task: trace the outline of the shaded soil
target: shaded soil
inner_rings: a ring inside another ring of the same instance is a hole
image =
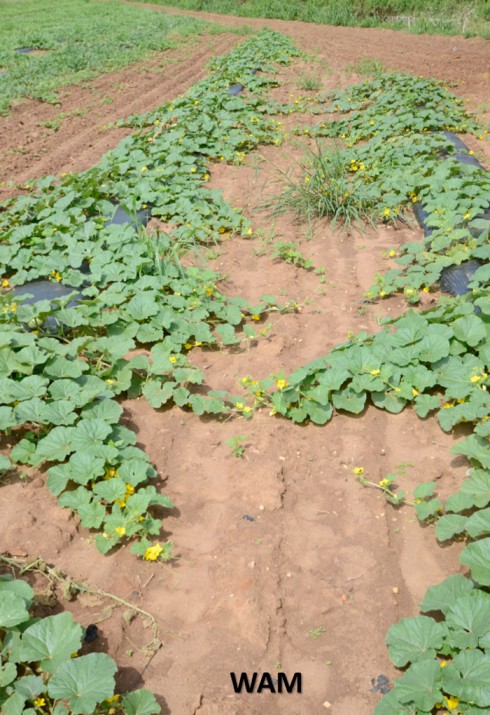
[[[438,547],[432,527],[422,528],[410,509],[393,509],[376,491],[361,488],[352,471],[358,465],[373,482],[396,470],[407,473],[399,479],[408,490],[420,481],[437,480],[439,496],[446,497],[464,477],[468,465],[464,457],[453,458],[448,451],[461,434],[443,434],[435,420],[419,420],[411,410],[395,416],[370,407],[359,417],[337,414],[326,427],[298,426],[259,410],[251,421],[238,418],[218,422],[173,409],[155,411],[142,399],[124,402],[125,418],[159,470],[161,488],[176,505],[165,521],[165,537],[174,542],[177,559],[168,565],[137,562],[126,547],[105,558],[94,549],[93,538],[47,491],[43,472],[7,481],[1,489],[2,519],[0,550],[21,557],[40,556],[77,580],[91,584],[155,615],[163,645],[155,654],[150,647],[154,632],[143,615],[127,619],[127,606],[87,595],[63,604],[85,625],[98,622],[102,636],[91,648],[107,650],[121,665],[118,688],[147,687],[157,694],[165,715],[309,714],[368,715],[381,695],[372,692],[372,677],[397,675],[388,660],[384,639],[389,626],[403,616],[414,615],[427,587],[462,569],[458,562],[459,546]],[[291,138],[283,147],[267,147],[248,157],[243,167],[213,166],[211,183],[252,218],[255,234],[251,239],[226,239],[213,253],[211,264],[228,277],[222,285],[227,293],[256,301],[265,293],[298,303],[297,312],[270,316],[268,335],[248,347],[218,352],[195,349],[191,358],[204,370],[208,385],[240,395],[239,378],[288,371],[325,354],[351,332],[378,330],[380,317],[399,314],[405,306],[398,296],[372,306],[361,303],[377,272],[391,266],[382,254],[421,235],[417,228],[385,226],[352,235],[334,234],[324,222],[315,226],[312,240],[307,240],[308,228],[287,215],[275,221],[258,208],[275,188],[276,174],[300,160],[308,141]],[[173,52],[144,64],[155,69],[170,56],[176,63],[142,74],[140,66],[100,78],[88,87],[64,90],[60,109],[26,102],[1,121],[3,179],[20,185],[33,175],[86,169],[122,136],[122,131],[100,132],[98,126],[130,113],[149,110],[178,94],[203,76],[202,64],[211,54],[226,53],[240,38],[221,34],[190,48],[187,57]],[[485,41],[415,36],[384,30],[334,28],[276,21],[259,22],[291,35],[303,49],[317,52],[317,60],[280,71],[278,97],[302,93],[296,84],[301,71],[317,73],[324,91],[360,80],[344,66],[363,56],[376,57],[387,66],[458,82],[457,91],[469,98],[474,109],[485,100],[483,75]],[[229,672],[302,672],[303,694],[234,694]],[[270,239],[298,242],[304,255],[326,269],[324,283],[316,274],[270,258]],[[35,127],[55,114],[90,106],[88,115],[64,120],[55,134]],[[244,458],[234,457],[225,441],[244,435]],[[488,165],[488,143],[473,140],[480,159]],[[115,84],[124,84],[107,107],[100,100]],[[204,15],[233,25],[243,21]],[[20,130],[25,153],[18,152]]]

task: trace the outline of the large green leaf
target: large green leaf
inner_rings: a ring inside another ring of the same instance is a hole
[[[482,707],[490,707],[490,657],[478,650],[463,650],[442,670],[442,683],[444,690],[466,702]]]
[[[472,578],[478,583],[485,586],[490,585],[490,537],[469,544],[461,553],[460,557],[460,561],[470,567]]]
[[[464,532],[467,524],[468,518],[459,514],[445,514],[437,521],[435,529],[436,536],[439,541],[445,541],[451,539],[456,535]]]
[[[83,635],[83,628],[74,621],[70,613],[64,612],[56,615],[45,617],[27,628],[23,634],[19,657],[23,661],[39,662],[41,668],[45,671],[51,673],[55,672],[59,665],[80,648]]]
[[[443,644],[444,628],[432,618],[425,616],[416,616],[402,619],[397,623],[391,626],[386,637],[390,658],[396,666],[402,667],[411,662],[434,657]]]
[[[63,461],[75,448],[73,444],[73,439],[75,428],[59,426],[51,430],[48,435],[39,441],[32,462],[37,465],[45,461]]]
[[[446,615],[446,620],[451,629],[456,632],[450,634],[449,640],[452,646],[459,649],[470,648],[477,648],[479,639],[490,631],[490,595],[480,590],[473,590],[457,599]]]
[[[472,538],[476,538],[485,535],[490,534],[490,508],[486,508],[477,511],[468,518],[465,527],[465,529]]]
[[[113,660],[104,653],[93,653],[76,659],[71,659],[61,664],[50,680],[48,686],[48,693],[50,697],[57,699],[63,699],[69,702],[73,715],[90,715],[98,704],[113,695],[115,683],[114,677],[117,667]]]
[[[420,608],[422,612],[436,611],[440,611],[445,614],[450,610],[456,599],[472,590],[475,587],[472,581],[460,574],[455,574],[447,578],[439,584],[429,587],[422,601]]]
[[[441,669],[438,661],[432,660],[423,660],[413,664],[399,680],[395,682],[395,693],[401,703],[405,704],[409,704],[413,703],[422,713],[430,713],[437,702],[441,702],[442,696],[440,682],[440,673]]]
[[[13,681],[17,676],[17,667],[13,662],[8,662],[0,666],[0,689],[3,688]]]
[[[474,314],[470,314],[462,317],[456,320],[452,325],[455,337],[459,340],[465,343],[471,347],[475,347],[488,336],[484,322]]]
[[[147,690],[141,688],[140,690],[134,691],[123,696],[121,705],[125,715],[156,715],[162,711],[153,694]]]
[[[452,447],[451,452],[458,454],[463,454],[478,461],[484,468],[490,469],[490,444],[488,440],[477,435],[472,435]]]
[[[9,628],[24,622],[30,617],[24,600],[12,590],[6,590],[4,591],[0,591],[0,627]]]

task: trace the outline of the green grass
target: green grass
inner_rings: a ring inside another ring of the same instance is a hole
[[[115,2],[101,3],[94,0],[18,0],[14,3],[0,0],[0,72],[6,70],[7,74],[0,75],[0,113],[6,113],[14,99],[29,97],[50,102],[57,102],[56,89],[62,85],[92,78],[104,72],[117,70],[153,53],[178,46],[186,37],[207,31],[216,32],[219,26],[192,18],[172,15],[142,7],[127,6]],[[14,49],[31,47],[45,53],[22,55],[15,53]]]
[[[389,27],[417,33],[442,34],[464,34],[474,36],[490,37],[490,5],[488,0],[349,0],[290,0],[286,3],[282,0],[138,0],[142,2],[155,2],[182,8],[252,17],[275,18],[345,26]]]

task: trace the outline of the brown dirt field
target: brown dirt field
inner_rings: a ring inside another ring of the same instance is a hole
[[[174,542],[177,560],[167,565],[137,561],[125,547],[108,557],[97,553],[92,538],[44,487],[45,473],[8,481],[0,489],[2,508],[1,552],[28,558],[39,556],[77,580],[115,595],[155,615],[163,645],[154,655],[145,650],[153,633],[142,615],[127,623],[124,606],[111,608],[107,599],[84,596],[63,605],[84,625],[98,621],[103,637],[94,645],[114,656],[121,668],[117,686],[123,690],[143,686],[156,693],[164,715],[320,715],[369,715],[380,698],[370,682],[380,674],[395,677],[383,640],[390,625],[403,616],[414,615],[427,587],[462,569],[458,562],[459,546],[438,547],[432,528],[422,528],[409,508],[394,509],[376,492],[360,488],[352,471],[359,464],[375,482],[404,463],[412,464],[402,482],[409,488],[421,481],[437,480],[439,496],[445,497],[464,476],[469,463],[448,453],[461,434],[443,434],[435,420],[419,420],[410,409],[396,416],[369,407],[361,416],[336,415],[326,427],[298,426],[260,411],[249,422],[239,418],[218,422],[173,408],[155,411],[142,399],[124,402],[125,418],[159,470],[161,487],[176,505],[165,521],[165,537]],[[252,218],[257,238],[224,240],[210,264],[226,275],[225,292],[255,301],[265,293],[298,301],[300,311],[270,318],[270,334],[246,350],[194,351],[191,356],[205,372],[209,386],[239,394],[238,380],[248,373],[258,378],[283,370],[287,372],[326,353],[351,332],[378,329],[379,317],[401,313],[404,301],[396,297],[373,306],[361,302],[376,273],[389,265],[382,253],[418,235],[418,228],[385,226],[352,235],[334,234],[326,224],[316,225],[312,241],[304,237],[308,228],[288,215],[274,221],[259,209],[277,173],[301,157],[305,145],[293,140],[281,147],[267,147],[249,156],[242,167],[213,166],[211,185],[223,189],[225,198]],[[21,184],[36,175],[86,169],[122,137],[121,130],[100,133],[100,126],[130,113],[151,110],[204,76],[202,66],[210,55],[226,53],[241,37],[216,35],[185,51],[164,54],[141,66],[101,77],[88,87],[66,88],[58,108],[26,101],[0,122],[3,180]],[[300,92],[296,84],[300,70],[318,71],[323,91],[360,80],[344,66],[369,55],[390,67],[455,82],[474,109],[486,100],[484,69],[489,46],[482,40],[407,35],[387,30],[350,29],[247,19],[247,25],[266,25],[291,35],[301,48],[329,63],[328,73],[318,61],[281,70],[277,96]],[[229,672],[302,672],[303,694],[234,694]],[[297,241],[305,255],[326,270],[326,283],[313,274],[269,257],[266,238]],[[38,125],[59,113],[89,107],[87,115],[65,119],[56,133],[40,130]],[[235,435],[246,435],[244,457],[236,459],[225,442]],[[487,143],[475,142],[480,158],[488,164],[490,154]],[[237,24],[243,20],[205,15],[222,23]],[[113,104],[101,105],[100,96],[113,95]]]

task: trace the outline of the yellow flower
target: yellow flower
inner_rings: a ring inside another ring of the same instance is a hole
[[[213,289],[208,287],[208,288],[205,289],[205,291],[208,296],[212,296],[214,292]]]
[[[193,344],[197,347],[202,346],[202,342],[201,341],[197,341]]]
[[[440,667],[443,668],[447,666],[448,665],[448,661],[445,660],[440,663]]]
[[[447,698],[447,707],[451,710],[455,710],[459,704],[460,700],[457,696],[451,696]]]
[[[125,489],[125,490],[127,496],[132,496],[130,495],[134,494],[135,488],[130,484],[126,484]]]
[[[424,286],[426,287],[423,287],[422,291],[426,293],[429,293],[430,292],[430,288],[428,286]]]
[[[142,173],[147,171],[148,169],[148,167],[144,166],[142,168],[141,166],[141,171]]]
[[[115,467],[107,467],[105,471],[104,479],[110,479],[116,477],[120,476],[119,475]]]
[[[199,103],[199,101],[197,100],[196,101],[195,99],[194,104],[196,107]]]
[[[125,527],[121,526],[115,528],[115,532],[120,536],[124,536],[126,532],[126,531]]]
[[[278,379],[276,383],[277,387],[281,390],[286,388],[288,385],[287,381],[284,379]]]
[[[305,177],[304,181],[305,183],[309,183],[310,182],[310,178],[309,177]]]
[[[374,369],[370,371],[370,374],[373,376],[379,375],[381,371],[379,370],[381,369]]]
[[[419,392],[416,388],[412,388],[412,393],[413,397],[416,397],[419,393]]]
[[[188,343],[187,342],[184,346],[184,348],[188,350],[192,349],[192,344]]]
[[[454,407],[454,404],[449,402],[443,405],[444,410],[445,409],[448,409]]]
[[[252,410],[253,409],[249,406],[245,406],[243,409],[243,412],[246,414],[250,413]]]
[[[466,212],[464,216],[465,221],[466,220],[470,218],[470,212]]]
[[[393,248],[392,250],[390,250],[388,254],[390,258],[391,257],[395,257],[396,256],[396,252]]]
[[[159,120],[157,118],[154,122],[155,125],[158,125],[159,124]]]
[[[249,228],[247,231],[247,235],[252,235],[253,231],[252,228]]]
[[[387,217],[389,217],[391,214],[391,212],[389,208],[385,208],[383,212],[383,215]]]
[[[471,149],[468,153],[470,154],[468,155],[474,155],[474,151],[472,150]]]
[[[243,410],[244,408],[244,404],[241,402],[237,402],[236,404],[235,402],[235,407],[239,410]]]
[[[171,356],[170,355],[169,360],[172,364],[175,364],[177,361],[177,357],[173,356]]]
[[[476,383],[480,381],[485,379],[487,376],[488,375],[484,372],[480,373],[482,374],[477,375],[473,375],[470,379],[470,380],[472,383]]]
[[[34,700],[34,706],[37,707],[43,707],[45,704],[45,698],[41,697],[39,697]]]
[[[144,555],[144,559],[150,561],[157,561],[158,557],[163,550],[163,548],[159,543],[147,548]]]
[[[375,121],[374,120],[370,120],[370,125],[374,125],[375,123]]]
[[[390,480],[388,479],[384,479],[380,481],[379,482],[379,486],[383,488],[387,487],[390,483]]]
[[[385,297],[386,295],[386,291],[382,290],[381,290],[379,294],[381,298],[382,297]]]
[[[10,285],[8,280],[6,279],[5,278],[2,282],[2,288],[6,288]]]
[[[197,171],[195,167],[192,167],[190,170],[191,173],[196,173],[196,171]]]
[[[364,468],[362,467],[356,467],[353,469],[353,473],[356,475],[362,475],[364,472]]]
[[[251,319],[255,321],[259,321],[261,320],[261,316],[257,314],[255,314],[251,316]]]
[[[344,197],[347,198],[351,195],[350,194],[347,190],[344,194]]]
[[[111,698],[106,699],[106,702],[109,703],[118,702],[120,698],[120,694],[116,694],[110,697]]]
[[[205,175],[204,173],[203,179],[204,181],[208,181],[210,177],[210,176],[207,172]]]

